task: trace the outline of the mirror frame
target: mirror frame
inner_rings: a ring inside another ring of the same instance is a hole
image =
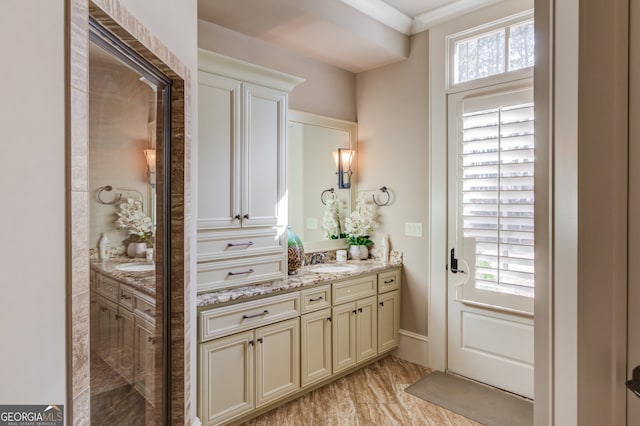
[[[307,112],[292,109],[288,109],[287,121],[292,122],[328,128],[348,132],[349,136],[349,144],[350,148],[356,151],[355,159],[352,164],[352,168],[353,174],[351,178],[350,199],[350,209],[354,206],[357,196],[358,155],[357,153],[357,123],[350,121],[329,117]],[[314,252],[341,249],[347,247],[347,239],[337,239],[335,240],[307,241],[303,241],[304,247],[306,252]]]

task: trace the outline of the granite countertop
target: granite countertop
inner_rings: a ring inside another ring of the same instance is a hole
[[[363,261],[349,261],[345,264],[357,267],[347,272],[331,273],[324,272],[320,273],[312,272],[309,266],[303,267],[297,275],[290,275],[283,279],[258,284],[199,294],[197,298],[197,307],[201,309],[215,307],[212,305],[226,305],[240,302],[266,295],[306,287],[310,287],[337,280],[361,275],[383,271],[387,269],[400,267],[403,262],[384,262],[376,260],[367,260]],[[334,263],[327,263],[323,265],[338,265]]]
[[[91,269],[111,278],[121,282],[133,288],[149,295],[155,297],[156,286],[155,271],[141,272],[127,272],[116,269],[117,265],[132,263],[146,264],[149,262],[146,259],[138,258],[118,257],[107,260],[93,260],[89,263]]]

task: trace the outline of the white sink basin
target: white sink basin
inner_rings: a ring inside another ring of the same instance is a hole
[[[115,269],[125,272],[147,272],[155,270],[155,265],[151,264],[135,263],[127,263],[125,264],[115,265]]]
[[[353,271],[357,269],[357,267],[353,265],[344,265],[324,264],[316,265],[311,267],[311,272],[322,273],[336,273],[349,272]]]

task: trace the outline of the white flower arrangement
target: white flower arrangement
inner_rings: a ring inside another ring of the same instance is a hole
[[[120,204],[120,211],[117,213],[118,217],[116,221],[117,229],[119,231],[126,231],[129,235],[129,242],[150,242],[154,234],[153,229],[153,224],[151,218],[146,215],[142,210],[142,202],[129,197],[126,202]]]
[[[338,196],[334,193],[329,193],[325,200],[326,206],[324,213],[322,229],[324,230],[326,239],[335,239],[344,238],[346,235],[342,232],[344,219],[343,217],[344,213],[344,201],[338,198]]]
[[[355,208],[347,218],[345,218],[345,228],[350,245],[371,245],[372,241],[368,237],[373,231],[376,225],[375,218],[375,208],[372,206],[364,193],[360,193],[358,196]]]

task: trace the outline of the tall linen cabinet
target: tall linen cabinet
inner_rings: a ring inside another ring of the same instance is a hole
[[[302,79],[204,50],[199,50],[198,88],[198,154],[197,285],[198,293],[282,278],[286,275],[285,228],[286,220],[286,161],[287,95]]]

